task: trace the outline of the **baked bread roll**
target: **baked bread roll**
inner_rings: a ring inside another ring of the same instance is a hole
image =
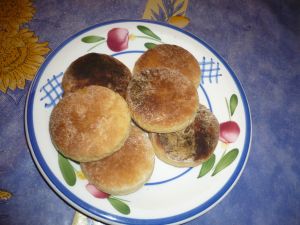
[[[192,82],[196,88],[199,86],[201,73],[199,64],[197,60],[190,52],[183,48],[175,45],[166,44],[162,44],[148,50],[143,54],[140,57],[135,64],[133,74],[137,74],[146,69],[153,68],[157,68],[164,67],[179,71],[179,72],[192,81]]]
[[[143,186],[151,176],[154,168],[155,157],[152,146],[147,134],[137,127],[132,127],[130,134],[124,145],[120,149],[120,150],[109,156],[101,160],[92,162],[81,163],[81,169],[91,184],[95,185],[100,190],[113,195],[125,195],[134,192]]]
[[[70,159],[80,162],[85,162],[99,160],[111,154],[119,149],[123,145],[129,134],[131,119],[129,110],[126,101],[118,94],[107,88],[99,86],[89,86],[78,90],[63,97],[53,110],[50,117],[50,132],[53,144],[56,146],[57,150]]]
[[[173,132],[183,129],[193,122],[198,108],[198,96],[196,88],[193,85],[187,78],[177,71],[166,68],[160,68],[158,69],[150,69],[142,71],[139,73],[134,75],[128,86],[126,99],[133,119],[140,127],[150,132],[164,133]]]
[[[204,106],[200,105],[197,115],[193,123],[186,128],[182,130],[175,132],[171,133],[159,134],[152,133],[150,136],[155,152],[156,156],[163,161],[171,165],[178,167],[194,167],[200,164],[208,159],[214,151],[218,142],[219,134],[219,124],[215,116]]]
[[[83,87],[91,85],[98,85],[103,86],[109,88],[118,93],[125,98],[127,86],[131,78],[131,73],[129,69],[121,62],[115,58],[111,56],[103,54],[95,53],[89,53],[75,60],[67,69],[63,77],[62,84],[63,89],[65,93],[72,92]]]

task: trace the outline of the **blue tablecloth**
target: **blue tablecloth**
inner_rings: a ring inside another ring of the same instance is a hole
[[[190,0],[186,12],[190,22],[184,29],[193,33],[211,45],[227,61],[242,83],[250,105],[252,115],[253,133],[250,157],[243,173],[237,184],[222,202],[204,215],[188,223],[189,225],[208,224],[281,224],[300,224],[300,157],[300,140],[300,108],[299,104],[300,90],[300,1],[260,0],[232,1],[228,0],[201,1]],[[29,152],[24,131],[24,109],[26,97],[31,81],[26,81],[24,89],[9,90],[5,93],[0,92],[0,189],[9,191],[13,195],[8,201],[0,201],[0,225],[31,225],[35,224],[52,225],[68,225],[72,223],[75,210],[58,197],[45,182],[35,166]],[[119,19],[137,19],[142,18],[147,1],[99,1],[95,0],[85,1],[58,0],[44,1],[34,1],[35,13],[33,19],[22,26],[35,32],[41,42],[47,42],[52,50],[72,34],[91,25],[105,21]]]

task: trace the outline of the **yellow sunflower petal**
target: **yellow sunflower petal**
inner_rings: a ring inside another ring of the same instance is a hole
[[[42,47],[48,47],[48,42],[42,42],[37,44],[39,45],[37,46]]]
[[[42,43],[37,43],[33,45],[33,49],[49,49],[48,46],[48,42],[44,42]]]
[[[6,89],[9,85],[10,78],[9,77],[6,73],[2,79],[3,84]]]
[[[34,78],[34,74],[25,74],[25,79],[29,81],[33,79]]]
[[[0,202],[1,200],[5,200],[5,201],[10,199],[12,197],[12,193],[9,192],[5,190],[1,190],[0,188]]]
[[[24,77],[24,79],[31,80],[31,78],[32,78],[34,73],[31,72],[26,70],[23,65],[20,69],[19,67],[18,73],[22,74],[22,77]]]
[[[41,64],[35,61],[28,59],[27,60],[27,64],[36,68],[37,66],[38,68]]]
[[[24,72],[24,76],[26,80],[32,80],[36,72],[35,70],[34,72],[28,73]]]
[[[50,50],[50,48],[44,47],[36,47],[32,49],[32,52],[36,54],[42,55],[47,54]]]
[[[18,80],[24,79],[23,74],[23,72],[19,70],[15,70],[13,73],[13,74],[16,78],[17,82],[17,87],[18,85]]]
[[[30,29],[25,28],[21,30],[20,29],[20,34],[22,37],[27,39],[32,37],[34,33],[30,31],[28,30]]]
[[[38,38],[34,36],[29,38],[25,41],[28,43],[34,43],[34,47],[36,43],[37,43],[38,39]]]
[[[190,19],[184,16],[179,16],[180,15],[176,16],[173,16],[168,19],[168,23],[169,23],[175,26],[182,28],[188,25],[190,21]]]
[[[20,80],[19,78],[17,82],[17,87],[21,89],[24,89],[25,83],[25,79],[23,76]]]
[[[26,18],[27,18],[28,21],[27,22],[31,20],[33,16],[33,15],[35,12],[35,10],[33,9],[29,12],[23,13],[23,17]],[[24,22],[26,22],[25,20]]]
[[[37,71],[37,67],[34,67],[28,64],[26,64],[22,66],[22,71],[27,74],[33,74]]]
[[[43,55],[47,54],[50,50],[49,48],[38,46],[34,46],[31,50],[32,53],[39,55]]]
[[[17,84],[18,76],[18,72],[14,71],[13,70],[10,74],[10,76],[11,76],[13,80],[14,78]]]
[[[43,57],[39,55],[32,55],[28,57],[28,60],[36,62],[41,63],[44,61],[44,57]]]
[[[161,10],[165,17],[169,16],[166,14],[167,10],[164,5],[165,5],[162,0],[148,0],[146,4],[143,16],[144,19],[148,19],[157,20],[157,17],[154,15],[159,13]],[[179,13],[183,15],[185,15],[188,5],[188,0],[175,0],[177,1],[172,1],[173,8],[177,8],[177,14]]]
[[[16,88],[16,78],[15,77],[11,77],[9,84],[9,88],[12,90],[15,90]]]
[[[7,87],[5,87],[2,79],[1,78],[0,76],[0,90],[4,93],[6,93]]]

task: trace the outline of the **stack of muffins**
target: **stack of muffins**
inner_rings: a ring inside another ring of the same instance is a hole
[[[50,119],[50,132],[53,143],[59,152],[65,156],[80,163],[83,172],[91,184],[95,185],[99,190],[115,195],[122,195],[131,193],[139,189],[151,176],[154,168],[155,154],[160,160],[177,167],[193,167],[198,165],[209,158],[217,145],[219,134],[219,124],[214,115],[204,106],[199,104],[197,89],[200,81],[200,70],[198,62],[190,52],[178,46],[163,44],[147,51],[139,58],[135,64],[132,75],[130,71],[122,62],[108,55],[92,53],[83,56],[74,61],[68,68],[63,77],[62,86],[64,90],[64,96],[52,111]]]

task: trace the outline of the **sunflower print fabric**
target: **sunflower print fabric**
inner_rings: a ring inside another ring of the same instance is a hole
[[[23,89],[25,85],[26,80],[32,80],[38,69],[44,60],[44,56],[49,52],[48,43],[38,43],[38,39],[34,33],[27,29],[20,29],[20,25],[29,21],[33,18],[34,9],[30,0],[12,0],[10,1],[0,1],[0,53],[0,91],[6,93],[8,88],[14,90],[17,88]]]

